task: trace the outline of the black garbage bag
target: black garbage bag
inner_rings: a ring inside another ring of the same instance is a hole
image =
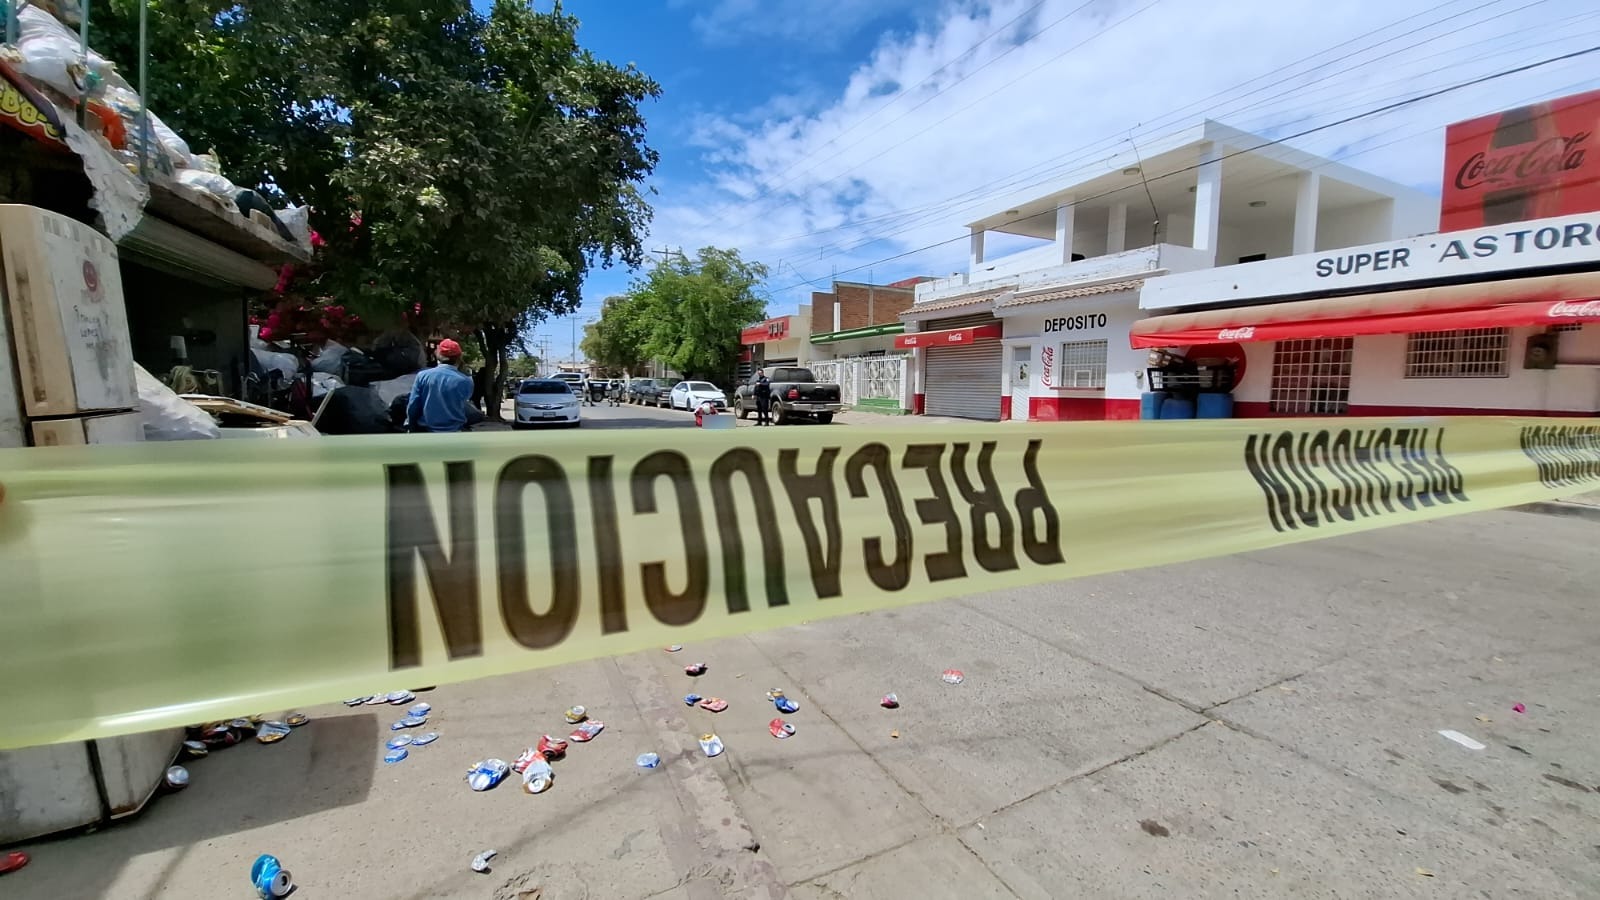
[[[318,430],[328,435],[381,434],[399,430],[391,424],[390,410],[386,407],[378,393],[371,388],[346,386],[335,389],[327,400],[317,424]],[[399,398],[402,421],[404,414],[404,397]]]

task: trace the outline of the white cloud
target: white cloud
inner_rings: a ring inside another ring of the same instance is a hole
[[[790,266],[814,279],[963,235],[962,225],[1005,202],[991,185],[1017,173],[1036,173],[1076,157],[1081,164],[1111,156],[1131,130],[1146,141],[1208,117],[1269,137],[1280,137],[1400,98],[1596,44],[1600,12],[1590,0],[1351,0],[1337,4],[1265,0],[1048,0],[1001,36],[966,54],[976,43],[1027,13],[1031,0],[951,5],[915,32],[886,34],[836,97],[796,104],[774,97],[759,117],[727,116],[698,123],[708,153],[704,181],[662,190],[651,240],[679,246],[735,246],[785,272],[772,278],[775,289],[799,283]],[[1593,56],[1492,82],[1292,142],[1297,146],[1404,183],[1433,187],[1440,177],[1444,124],[1537,99],[1600,86]],[[966,245],[959,241],[872,269],[879,280],[963,268]],[[705,16],[736,15],[748,2],[724,0]],[[793,307],[810,287],[775,298],[775,308]],[[830,15],[837,20],[863,14],[852,1]]]

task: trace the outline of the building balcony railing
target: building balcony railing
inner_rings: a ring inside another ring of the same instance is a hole
[[[928,303],[990,287],[998,288],[1013,286],[1019,290],[1048,285],[1069,285],[1076,281],[1088,281],[1120,276],[1159,272],[1166,274],[1212,268],[1215,261],[1211,252],[1184,246],[1163,243],[1112,254],[1065,263],[1050,264],[1058,257],[1055,247],[1037,248],[1003,257],[986,263],[977,271],[924,282],[916,285],[916,304]]]

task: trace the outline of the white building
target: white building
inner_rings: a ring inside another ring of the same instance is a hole
[[[907,327],[896,346],[915,350],[914,401],[918,412],[981,419],[1053,420],[1138,418],[1148,351],[1130,348],[1129,330],[1145,314],[1138,302],[1147,279],[1425,234],[1437,228],[1438,198],[1324,159],[1209,121],[1159,141],[1111,156],[1091,169],[995,205],[995,212],[971,223],[969,271],[917,285],[915,305],[901,316]],[[985,252],[991,233],[1031,239],[1036,245],[997,258]]]

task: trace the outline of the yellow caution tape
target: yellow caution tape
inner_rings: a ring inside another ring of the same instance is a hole
[[[1423,418],[1154,422],[867,429],[818,427],[748,431],[374,437],[300,442],[207,442],[19,450],[0,452],[0,675],[0,748],[113,735],[554,665],[966,594],[1233,553],[1538,500],[1600,481],[1600,426],[1539,419]]]

